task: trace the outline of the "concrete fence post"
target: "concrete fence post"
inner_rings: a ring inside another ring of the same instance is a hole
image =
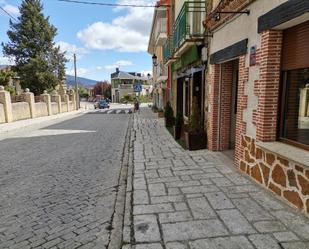
[[[69,109],[69,96],[66,91],[67,90],[64,90],[63,99],[66,104],[66,108],[67,112],[71,111]]]
[[[0,86],[0,103],[2,103],[4,108],[5,120],[8,123],[13,121],[13,119],[12,106],[10,93],[7,91],[5,91],[3,86]]]
[[[43,101],[44,102],[45,102],[47,106],[48,116],[51,116],[52,115],[51,102],[51,98],[50,93],[49,95],[45,89],[42,95],[41,93],[41,97]]]
[[[58,106],[58,112],[59,114],[62,113],[61,98],[61,97],[57,92],[55,89],[52,93],[52,97],[51,97],[53,102],[56,102]]]
[[[70,91],[70,101],[72,101],[73,109],[74,110],[76,110],[76,95],[74,90],[72,88]]]
[[[35,110],[35,103],[34,94],[27,88],[26,88],[24,93],[22,93],[22,94],[24,101],[28,103],[30,108],[30,112],[31,118],[35,118],[36,115]]]

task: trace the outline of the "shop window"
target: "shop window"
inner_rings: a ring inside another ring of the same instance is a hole
[[[309,149],[309,68],[304,69],[292,70],[283,72],[282,104],[281,117],[280,134],[280,138],[285,141],[298,145],[306,149]]]

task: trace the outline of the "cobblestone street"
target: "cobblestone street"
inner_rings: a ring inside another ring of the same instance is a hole
[[[150,111],[142,110],[141,114],[135,115],[134,124],[134,153],[132,187],[128,184],[127,193],[127,206],[124,231],[124,244],[123,249],[240,249],[309,249],[309,219],[279,200],[236,170],[223,154],[207,151],[189,152],[184,150],[176,143],[163,126],[163,119],[158,120]],[[131,201],[134,207],[129,210]],[[132,214],[131,220],[130,210]]]
[[[0,248],[22,249],[37,248],[104,248],[108,243],[117,190],[124,144],[129,123],[129,115],[108,115],[86,114],[72,119],[54,122],[49,122],[43,127],[31,127],[20,129],[19,131],[0,135],[0,142],[1,159],[0,164]]]

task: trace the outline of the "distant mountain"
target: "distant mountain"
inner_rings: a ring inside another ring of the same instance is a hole
[[[85,78],[81,77],[77,77],[77,81],[80,85],[81,84],[86,87],[91,87],[95,85],[98,81]],[[75,77],[70,75],[66,75],[66,82],[67,84],[72,86],[75,85]]]

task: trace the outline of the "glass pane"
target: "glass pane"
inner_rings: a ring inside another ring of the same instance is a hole
[[[289,139],[305,144],[309,145],[309,68],[305,69],[289,71],[287,74],[285,106],[284,110],[284,125],[283,136],[288,139]]]

